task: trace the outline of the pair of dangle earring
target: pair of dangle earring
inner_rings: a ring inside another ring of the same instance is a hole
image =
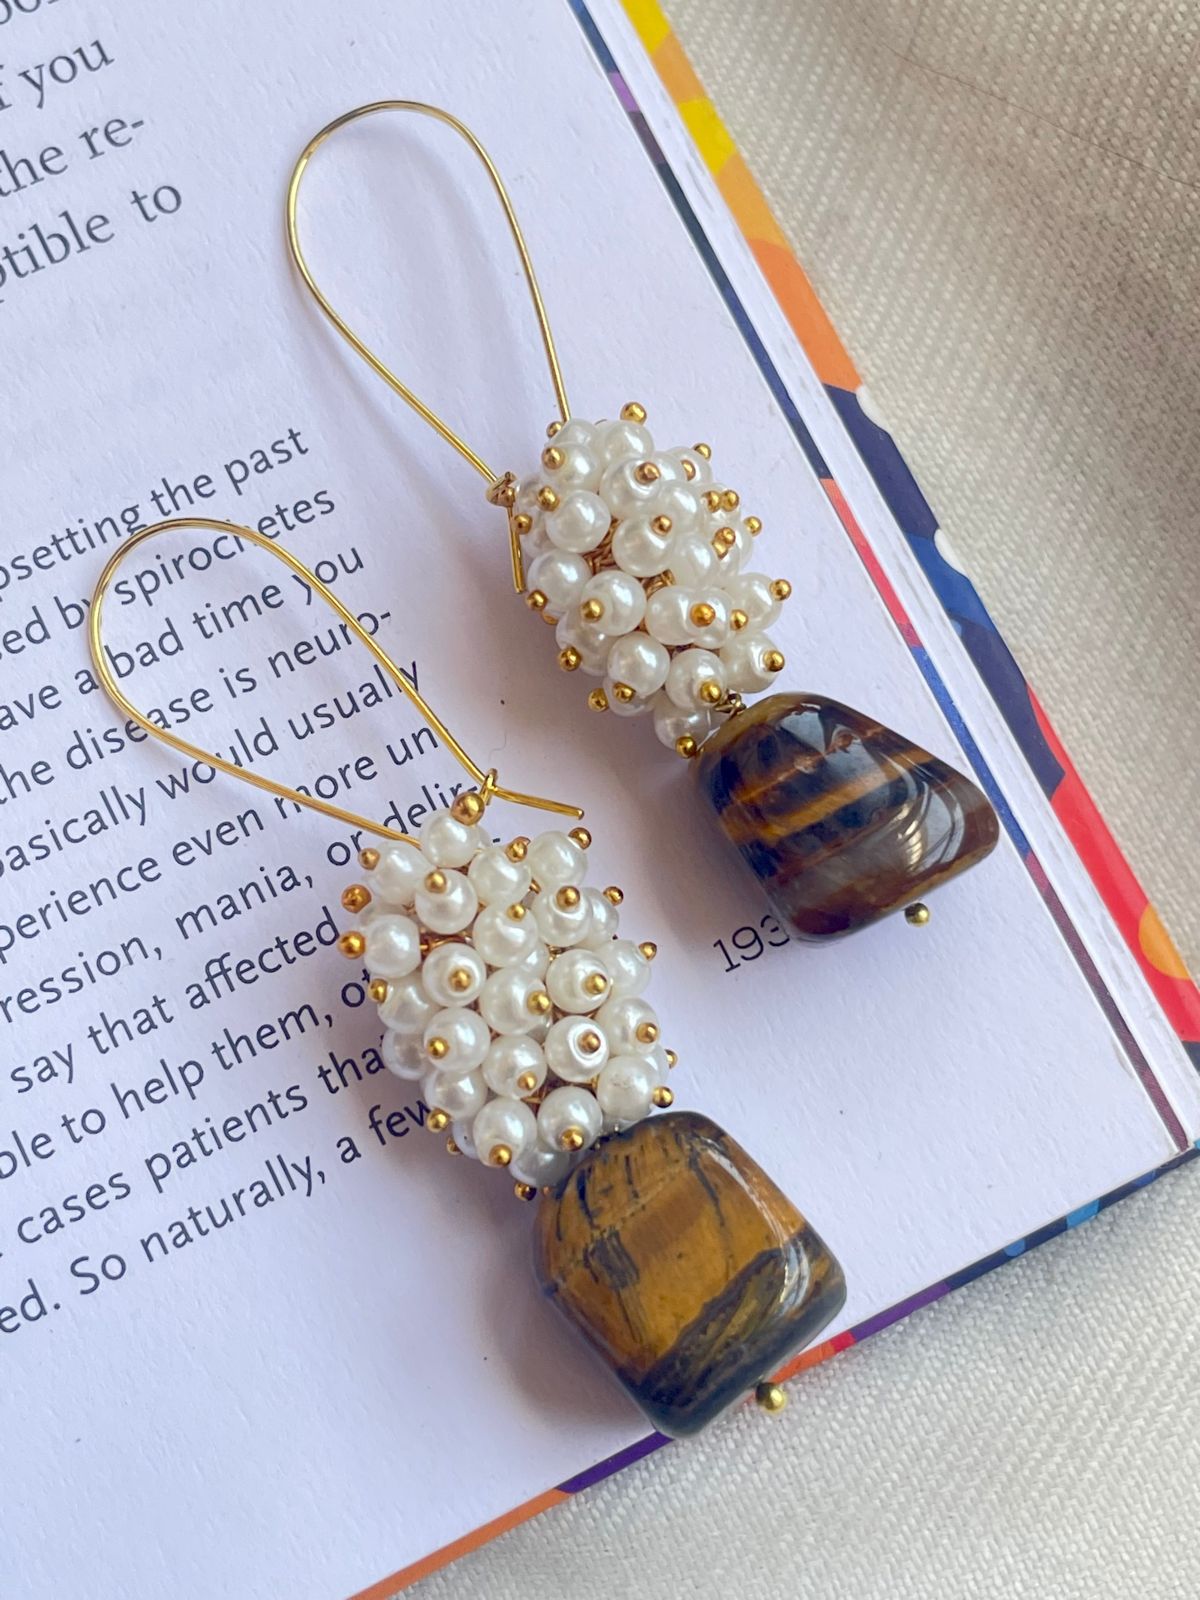
[[[774,692],[751,704],[747,698],[774,689],[786,661],[768,633],[792,591],[789,582],[752,570],[762,523],[744,513],[738,492],[716,477],[709,445],[659,448],[649,430],[644,406],[627,403],[613,421],[590,422],[571,416],[551,328],[523,232],[500,174],[480,140],[449,111],[419,102],[390,99],[351,110],[317,133],[297,160],[287,196],[287,233],[294,264],[322,312],[358,355],[487,481],[487,499],[507,515],[514,588],[554,628],[559,668],[601,681],[586,695],[589,708],[625,718],[648,717],[661,743],[692,763],[697,782],[727,836],[794,937],[816,942],[853,932],[901,908],[916,926],[930,920],[923,896],[986,857],[1000,836],[997,815],[977,786],[953,767],[861,712],[819,694]],[[341,128],[381,112],[411,112],[434,118],[460,135],[482,163],[502,208],[531,298],[558,406],[536,466],[525,474],[497,473],[352,330],[318,285],[301,244],[298,214],[302,180],[315,153]]]
[[[750,1390],[768,1411],[784,1402],[771,1376],[842,1309],[846,1288],[838,1262],[786,1195],[726,1132],[697,1112],[671,1111],[673,1054],[663,1046],[657,1013],[644,998],[656,947],[620,937],[620,891],[586,884],[588,835],[580,808],[509,789],[475,763],[389,655],[326,584],[285,547],[248,528],[204,518],[162,522],[133,535],[113,554],[101,574],[89,611],[89,645],[97,677],[122,715],[169,748],[373,839],[360,853],[361,879],[344,892],[342,905],[355,920],[338,941],[343,954],[359,965],[382,1025],[381,1060],[400,1079],[419,1081],[429,1129],[446,1136],[450,1153],[475,1159],[507,1175],[520,1199],[534,1202],[534,1270],[539,1284],[660,1430],[692,1434]],[[334,611],[467,771],[473,784],[412,837],[206,751],[150,719],[126,696],[104,648],[104,602],[123,563],[155,537],[188,528],[229,535],[280,560]],[[497,801],[554,812],[576,826],[500,841],[491,833],[491,805]]]

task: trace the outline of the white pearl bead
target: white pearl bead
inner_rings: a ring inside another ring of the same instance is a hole
[[[590,624],[585,625],[577,608],[561,617],[556,625],[556,641],[560,650],[572,647],[578,651],[581,657],[580,668],[586,675],[598,677],[603,676],[611,643],[609,635]]]
[[[547,990],[554,1004],[561,1011],[574,1014],[586,1014],[594,1011],[604,1002],[609,990],[607,971],[603,961],[596,952],[584,949],[564,951],[551,962],[546,975]]]
[[[551,1071],[559,1078],[568,1083],[588,1083],[609,1058],[609,1046],[604,1033],[590,1017],[570,1017],[558,1020],[549,1028],[544,1045],[546,1060]]]
[[[773,593],[773,581],[765,575],[757,572],[747,572],[732,576],[725,585],[731,606],[744,612],[752,629],[762,629],[772,625],[780,613],[781,604]]]
[[[606,468],[600,480],[599,494],[616,517],[624,518],[645,510],[655,498],[662,486],[660,477],[644,483],[637,475],[643,461],[653,459],[648,458],[622,460]]]
[[[579,601],[584,587],[591,575],[591,569],[582,556],[566,551],[552,548],[527,566],[526,586],[529,591],[540,591],[545,594],[552,614],[559,615]]]
[[[656,696],[653,705],[655,732],[660,741],[670,749],[674,749],[678,740],[684,736],[693,738],[698,746],[707,738],[714,724],[714,717],[705,707],[686,711],[678,710],[665,690]]]
[[[473,1160],[479,1159],[471,1132],[471,1119],[460,1119],[452,1122],[451,1133],[455,1144],[463,1155]]]
[[[774,647],[765,635],[748,628],[732,636],[720,651],[720,657],[730,689],[743,693],[758,692],[768,687],[774,680],[774,675],[764,666],[764,656]]]
[[[668,696],[680,710],[691,710],[705,705],[700,697],[702,687],[710,683],[715,684],[723,697],[727,684],[727,673],[720,657],[709,651],[692,648],[677,653],[672,659],[665,686]]]
[[[550,443],[561,445],[578,445],[591,449],[598,448],[597,443],[598,425],[585,419],[572,416],[566,419],[550,438]]]
[[[611,994],[614,999],[623,999],[635,997],[644,991],[650,979],[650,964],[633,941],[625,939],[618,939],[604,948],[604,956],[611,980]]]
[[[712,478],[711,462],[701,453],[691,448],[677,447],[665,453],[679,461],[682,466],[685,461],[690,462],[695,476],[688,477],[685,470],[685,475],[691,483],[698,485],[710,482]]]
[[[670,656],[665,646],[656,639],[639,631],[614,640],[609,650],[607,664],[607,676],[615,682],[628,684],[638,696],[649,696],[662,687],[665,682],[670,663]]]
[[[673,551],[671,570],[678,585],[687,588],[693,588],[714,582],[717,578],[720,561],[708,533],[700,531],[680,536]]]
[[[454,1119],[472,1119],[488,1100],[488,1090],[481,1071],[475,1070],[463,1072],[434,1070],[427,1072],[422,1084],[422,1096],[430,1110],[441,1110]]]
[[[487,841],[477,825],[468,825],[461,822],[448,811],[433,813],[420,830],[421,849],[428,862],[437,867],[459,868],[465,866]]]
[[[575,903],[571,905],[560,904],[559,896],[564,893],[570,898],[571,889],[561,890],[544,890],[538,897],[532,910],[540,936],[550,946],[562,948],[584,943],[591,932],[591,917],[589,903],[580,890],[575,890]]]
[[[387,1028],[404,1033],[420,1033],[438,1008],[427,995],[420,971],[415,971],[411,975],[389,982],[387,998],[379,1004],[379,1017]]]
[[[423,925],[432,932],[446,935],[461,932],[469,926],[478,909],[478,900],[474,889],[463,873],[447,868],[436,868],[444,881],[443,888],[430,887],[431,874],[427,876],[415,897],[416,916]]]
[[[538,1020],[538,1013],[529,1007],[530,997],[544,989],[542,978],[517,966],[504,968],[492,973],[485,982],[479,997],[478,1008],[489,1027],[498,1034],[523,1034],[531,1032]]]
[[[660,1033],[656,1012],[642,998],[630,997],[609,999],[596,1014],[595,1020],[604,1029],[611,1055],[646,1055],[658,1041]],[[649,1030],[654,1037],[641,1037],[639,1030]]]
[[[372,977],[387,979],[402,978],[413,972],[420,963],[420,930],[412,919],[403,915],[386,913],[371,919],[366,930],[365,964]]]
[[[423,1036],[426,1051],[436,1071],[444,1073],[460,1073],[470,1071],[480,1066],[490,1046],[491,1040],[488,1026],[478,1011],[464,1007],[450,1007],[437,1012],[426,1025]],[[434,1056],[429,1048],[435,1040],[442,1040],[447,1047],[446,1051]],[[453,1115],[459,1114],[448,1106],[444,1106]]]
[[[655,591],[647,601],[645,621],[649,635],[655,640],[666,646],[675,646],[687,643],[687,614],[690,602],[688,593],[679,585],[669,585]]]
[[[546,945],[538,938],[531,946],[526,956],[515,964],[515,969],[537,977],[543,979],[548,965],[549,955]]]
[[[527,852],[526,861],[534,878],[543,892],[580,884],[585,876],[587,863],[584,850],[564,832],[557,830],[548,830],[531,838]]]
[[[479,995],[487,975],[487,968],[481,956],[468,945],[455,942],[437,947],[427,955],[421,969],[422,980],[429,997],[441,1007],[458,1007],[471,1005]]]
[[[621,419],[596,423],[591,445],[608,465],[632,458],[639,460],[650,458],[654,451],[654,442],[650,431],[646,426]]]
[[[700,529],[704,518],[704,506],[699,494],[687,481],[664,481],[659,485],[649,510],[651,516],[666,515],[671,519],[673,530],[677,537],[686,536]]]
[[[731,607],[727,595],[715,587],[692,589],[689,594],[690,603],[687,615],[688,640],[691,644],[714,651],[724,644],[730,633],[729,615]],[[698,621],[695,615],[697,606],[708,606],[714,614],[711,622]]]
[[[474,946],[490,968],[503,968],[522,963],[539,942],[536,925],[532,916],[527,912],[518,919],[511,914],[516,908],[524,911],[524,907],[494,905],[484,908],[478,915],[472,933]]]
[[[643,1058],[631,1055],[621,1055],[613,1057],[600,1073],[595,1093],[607,1127],[614,1130],[627,1127],[645,1118],[650,1111],[653,1091],[657,1086],[657,1075],[651,1063]]]
[[[669,568],[676,535],[674,529],[664,534],[656,531],[651,524],[651,519],[646,514],[636,514],[620,522],[613,535],[612,550],[614,558],[624,571],[639,577],[652,577]]]
[[[512,860],[503,846],[490,845],[478,853],[468,866],[468,877],[482,906],[498,903],[507,905],[521,901],[528,894],[532,875],[526,862]]]
[[[578,490],[596,491],[599,483],[603,465],[598,453],[584,445],[563,439],[561,430],[550,442],[552,447],[560,451],[564,459],[557,467],[543,468],[548,482],[559,492]]]
[[[578,1086],[564,1086],[550,1091],[538,1110],[537,1125],[540,1142],[548,1149],[559,1151],[564,1148],[562,1141],[568,1130],[578,1130],[583,1137],[583,1148],[589,1147],[602,1132],[603,1116],[594,1095],[588,1089]]]
[[[545,1080],[547,1072],[547,1061],[542,1045],[524,1034],[505,1034],[494,1040],[482,1065],[483,1075],[490,1089],[498,1095],[518,1097],[535,1092]],[[517,1081],[531,1076],[535,1080],[533,1089]]]
[[[584,587],[581,596],[581,607],[595,601],[602,609],[602,614],[594,621],[581,617],[586,629],[608,635],[626,633],[639,626],[646,613],[646,594],[641,582],[627,573],[616,570],[607,570],[590,578]]]
[[[739,519],[732,521],[717,519],[717,531],[732,531],[734,538],[732,545],[723,549],[719,555],[718,568],[722,583],[728,584],[739,572],[744,562],[752,556],[752,537]]]
[[[379,861],[370,878],[371,887],[380,900],[395,905],[411,907],[416,892],[428,871],[428,864],[416,845],[404,841],[381,845]]]
[[[419,1039],[408,1033],[402,1034],[388,1029],[383,1036],[381,1050],[382,1058],[389,1071],[401,1078],[415,1080],[420,1078],[428,1071],[429,1062]]]
[[[532,1110],[518,1099],[510,1097],[499,1097],[491,1100],[482,1107],[473,1120],[471,1132],[473,1142],[481,1160],[487,1162],[501,1146],[507,1149],[512,1160],[536,1143],[538,1135],[536,1119]]]
[[[597,494],[580,490],[566,495],[556,509],[546,515],[545,528],[550,542],[559,549],[583,555],[592,550],[603,540],[611,521],[608,505]]]
[[[527,1183],[537,1188],[552,1187],[560,1182],[568,1173],[573,1162],[570,1153],[560,1150],[548,1150],[539,1143],[523,1152],[513,1163],[509,1170],[511,1176],[517,1181]]]
[[[586,940],[580,941],[590,948],[601,951],[606,960],[618,930],[619,922],[619,910],[600,890],[586,885],[581,891],[590,911],[590,924]]]

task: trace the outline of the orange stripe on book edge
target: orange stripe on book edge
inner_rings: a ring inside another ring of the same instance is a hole
[[[398,1591],[427,1576],[549,1508],[570,1498],[560,1490],[551,1489],[487,1523],[405,1568],[351,1596],[349,1600],[387,1600]]]

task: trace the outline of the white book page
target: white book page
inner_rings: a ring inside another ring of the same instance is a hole
[[[586,685],[554,670],[552,637],[511,593],[504,525],[474,474],[336,342],[298,287],[282,245],[281,199],[294,155],[323,120],[385,94],[427,98],[463,113],[492,149],[527,226],[577,413],[599,417],[638,397],[664,442],[711,438],[719,467],[764,521],[763,562],[797,591],[778,633],[793,683],[860,705],[952,762],[963,755],[861,567],[566,4],[537,0],[500,20],[480,3],[163,7],[146,0],[0,0],[0,341],[8,393],[0,588],[0,1342],[5,1394],[0,1589],[13,1596],[348,1596],[640,1438],[646,1424],[537,1294],[528,1265],[529,1216],[499,1175],[447,1157],[422,1130],[415,1086],[366,1071],[379,1031],[354,972],[331,948],[350,832],[134,741],[86,677],[85,598],[121,532],[172,510],[245,521],[282,538],[368,619],[476,758],[514,786],[586,805],[596,881],[625,886],[624,930],[660,944],[653,994],[680,1060],[677,1097],[727,1125],[805,1209],[846,1266],[848,1327],[1165,1159],[1175,1148],[1013,847],[942,891],[921,934],[896,919],[829,949],[777,945],[755,888],[716,841],[684,769],[640,727],[585,712]],[[129,690],[202,743],[411,827],[464,775],[277,563],[194,533],[149,554],[112,627]],[[314,264],[336,301],[498,470],[533,462],[553,410],[518,266],[480,171],[447,131],[414,119],[378,119],[349,133],[313,168],[304,209]],[[538,827],[533,812],[496,806],[489,817],[504,836]]]

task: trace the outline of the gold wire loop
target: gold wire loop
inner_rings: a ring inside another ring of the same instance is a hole
[[[504,481],[504,475],[494,472],[461,436],[415,394],[337,312],[316,281],[299,239],[298,200],[304,174],[315,152],[343,127],[380,112],[412,112],[430,117],[453,129],[465,140],[484,167],[503,210],[508,229],[517,251],[533,305],[562,423],[568,421],[569,409],[555,342],[525,237],[518,221],[510,195],[489,153],[471,130],[448,111],[423,102],[399,99],[378,101],[353,109],[330,122],[311,139],[296,162],[288,188],[286,212],[288,244],[293,260],[305,284],[327,319],[357,354],[494,488]]]
[[[233,763],[150,721],[128,698],[115,677],[103,644],[103,605],[118,570],[135,549],[161,534],[189,529],[227,534],[255,545],[279,559],[316,592],[369,651],[473,779],[485,807],[493,797],[575,818],[584,816],[579,807],[513,790],[499,784],[495,767],[485,771],[474,762],[412,683],[327,584],[285,547],[250,528],[220,520],[187,517],[161,521],[134,534],[110,556],[96,584],[88,619],[88,642],[95,673],[114,704],[143,731],[187,757],[202,762],[255,787],[363,831],[393,840],[410,840],[411,836]]]

